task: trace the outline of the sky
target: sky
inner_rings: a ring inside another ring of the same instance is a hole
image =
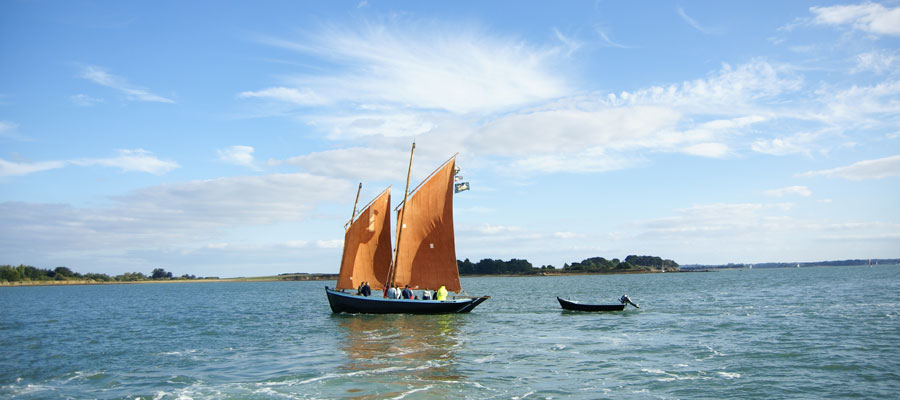
[[[358,184],[362,182],[361,205],[391,185],[394,206],[402,199],[411,143],[417,143],[411,178],[414,185],[454,154],[470,189],[454,197],[457,257],[466,260],[525,258],[534,265],[562,265],[591,257],[624,258],[630,254],[659,256],[683,264],[787,262],[900,257],[900,2],[763,1],[745,2],[697,1],[436,2],[390,1],[12,1],[0,4],[0,263],[113,274],[163,268],[177,275],[236,277],[298,272],[338,273],[345,222],[350,219]]]

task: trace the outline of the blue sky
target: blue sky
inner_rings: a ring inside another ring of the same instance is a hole
[[[115,274],[161,267],[178,275],[255,276],[290,272],[338,272],[344,223],[350,218],[357,183],[363,181],[362,203],[392,184],[395,205],[402,195],[409,145],[418,143],[412,181],[418,181],[453,153],[472,189],[455,197],[458,258],[524,258],[536,265],[561,265],[589,257],[623,258],[630,254],[662,256],[684,264],[900,257],[900,2],[587,2],[372,2],[232,2],[4,1],[0,7],[0,262]]]

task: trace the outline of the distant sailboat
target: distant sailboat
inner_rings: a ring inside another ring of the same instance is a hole
[[[365,281],[376,292],[386,287],[403,287],[407,285],[413,290],[437,290],[441,288],[457,293],[461,291],[455,248],[452,202],[454,192],[455,154],[409,194],[409,171],[404,201],[398,212],[397,242],[392,259],[390,233],[390,188],[385,190],[363,209],[358,218],[351,221],[346,232],[341,267],[336,287],[332,289],[325,288],[332,312],[388,314],[393,313],[436,314],[469,312],[491,296],[451,296],[443,300],[390,299],[377,296],[361,296],[343,291],[356,289]],[[410,172],[412,163],[413,144],[410,159]]]

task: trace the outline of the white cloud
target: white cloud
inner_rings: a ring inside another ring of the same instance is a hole
[[[87,66],[82,72],[81,77],[103,86],[113,89],[125,95],[127,99],[131,100],[140,101],[168,103],[174,103],[174,100],[154,94],[143,88],[133,85],[123,78],[109,73],[105,70],[99,67],[93,66]]]
[[[562,34],[558,29],[553,29],[554,32],[558,40],[566,47],[565,55],[570,56],[578,50],[582,46],[579,42],[573,39]]]
[[[103,102],[104,100],[101,98],[97,98],[84,94],[78,94],[69,97],[70,101],[77,106],[84,107],[90,107]]]
[[[764,104],[785,93],[799,89],[803,80],[793,74],[790,68],[781,68],[759,60],[735,67],[726,65],[706,79],[686,81],[679,85],[659,86],[616,94],[567,97],[542,107],[502,115],[478,128],[466,139],[465,144],[483,155],[506,157],[507,171],[550,172],[596,172],[627,168],[642,163],[642,157],[630,153],[642,149],[665,152],[678,152],[705,157],[724,158],[734,154],[733,139],[750,132],[754,125],[776,119],[785,112],[781,106],[774,112]],[[761,141],[755,147],[761,149],[765,147]]]
[[[557,48],[538,48],[514,38],[501,38],[474,27],[455,24],[428,23],[414,24],[396,21],[392,24],[359,23],[353,29],[332,27],[293,41],[269,38],[262,40],[268,44],[319,56],[337,66],[333,74],[322,76],[297,76],[289,80],[288,86],[312,91],[330,103],[349,102],[355,104],[390,104],[412,108],[448,111],[453,113],[486,112],[506,109],[558,97],[569,91],[554,69],[552,56],[562,52]]]
[[[561,239],[569,239],[584,238],[585,236],[586,235],[572,232],[554,232],[553,235],[554,236]]]
[[[17,163],[0,159],[0,177],[7,176],[22,176],[37,172],[60,168],[64,167],[66,163],[62,161],[51,161],[27,163]]]
[[[18,126],[15,124],[4,121],[0,121],[0,135],[4,135],[8,132],[15,130]]]
[[[387,24],[363,24],[355,29],[326,28],[295,41],[271,38],[261,39],[265,43],[317,57],[334,72],[318,77],[299,75],[285,80],[286,85],[241,93],[241,97],[263,97],[294,105],[343,105],[338,113],[326,107],[302,119],[337,142],[355,138],[384,144],[389,138],[434,137],[453,140],[461,151],[477,152],[477,156],[512,166],[514,170],[537,172],[593,172],[624,168],[643,162],[636,151],[677,152],[704,157],[727,158],[750,146],[737,140],[763,122],[777,123],[783,117],[822,122],[823,115],[784,106],[783,97],[800,91],[805,79],[795,68],[758,59],[736,66],[726,64],[706,77],[665,86],[656,86],[613,94],[577,94],[553,67],[579,46],[573,40],[553,30],[563,47],[541,48],[520,41],[497,37],[471,27],[451,28],[437,23],[407,24],[395,20]],[[349,158],[350,151],[341,149],[302,156],[288,161],[311,172],[346,177],[361,170],[356,159],[347,164],[322,162]],[[794,152],[809,151],[781,145],[785,138],[757,138],[753,150],[765,152]],[[820,110],[820,103],[806,109]],[[451,125],[457,130],[451,133],[446,126]]]
[[[779,214],[793,207],[790,203],[771,204],[749,203],[737,204],[718,203],[714,204],[698,205],[676,211],[676,216],[657,219],[636,224],[635,228],[643,230],[637,237],[647,240],[675,240],[682,243],[697,241],[716,241],[741,239],[751,241],[758,241],[755,236],[768,232],[779,232],[795,226],[798,222]]]
[[[17,132],[18,124],[10,122],[4,121],[0,121],[0,138],[7,138],[19,141],[30,141],[26,136],[22,135]]]
[[[96,208],[51,204],[0,202],[0,237],[7,239],[0,243],[0,254],[27,253],[36,259],[41,252],[52,251],[58,253],[83,251],[107,254],[109,249],[132,251],[139,249],[153,249],[156,257],[161,257],[162,249],[192,248],[195,244],[215,249],[233,248],[234,244],[219,239],[227,229],[248,229],[310,218],[318,206],[351,199],[351,184],[345,181],[299,173],[215,179],[153,186],[112,198],[112,205]],[[334,245],[327,241],[316,244],[320,246]]]
[[[20,176],[42,171],[66,167],[67,165],[86,166],[96,165],[100,166],[118,168],[126,172],[135,171],[161,175],[181,166],[174,162],[161,160],[155,157],[151,152],[140,149],[133,150],[117,150],[119,156],[108,158],[86,158],[71,160],[59,160],[25,163],[12,162],[0,159],[0,176]]]
[[[751,105],[756,99],[771,97],[797,82],[778,78],[774,67],[758,62],[751,66],[724,67],[720,73],[706,80],[686,82],[680,86],[658,87],[614,95],[566,99],[540,109],[508,114],[487,123],[467,140],[467,145],[489,154],[518,158],[512,164],[518,168],[547,172],[572,172],[603,171],[631,166],[638,157],[618,154],[640,149],[670,152],[679,152],[706,157],[723,158],[732,154],[730,139],[745,133],[754,125],[772,119],[766,109]],[[710,113],[727,117],[709,119]],[[708,119],[697,123],[687,117]],[[720,103],[715,110],[708,109],[710,104]]]
[[[332,240],[319,240],[315,241],[316,247],[326,249],[335,249],[343,247],[343,239],[334,239]]]
[[[499,155],[508,156],[532,156],[580,152],[587,148],[602,147],[616,148],[642,147],[645,140],[673,128],[682,115],[671,108],[644,106],[633,107],[607,107],[594,110],[566,109],[547,110],[510,115],[487,124],[471,140],[477,148]]]
[[[467,28],[441,35],[447,27],[437,24],[402,25],[394,24],[363,24],[359,29],[323,29],[300,40],[262,39],[268,44],[316,56],[334,71],[323,77],[295,76],[284,81],[288,84],[240,95],[263,97],[295,105],[312,104],[343,105],[340,113],[325,108],[303,118],[304,122],[326,133],[331,141],[363,140],[381,144],[390,142],[390,138],[431,137],[454,141],[455,147],[495,164],[502,162],[513,170],[533,172],[596,172],[630,167],[644,162],[640,151],[679,153],[716,158],[729,158],[747,150],[779,155],[827,152],[830,146],[843,146],[852,140],[835,143],[847,128],[889,123],[879,115],[900,112],[900,103],[895,99],[900,83],[888,81],[865,87],[837,88],[823,85],[814,96],[805,91],[805,78],[800,68],[759,59],[735,66],[727,64],[703,78],[615,93],[577,93],[551,68],[578,44],[555,30],[562,48],[541,48]],[[288,161],[312,172],[350,178],[351,173],[373,178],[353,160],[350,164],[322,163],[347,158],[351,152],[341,149],[298,157]],[[497,80],[495,68],[509,73]],[[878,65],[872,55],[869,65]],[[455,133],[445,128],[453,124]],[[374,172],[386,177],[385,170]]]
[[[298,219],[320,201],[334,199],[337,193],[348,192],[348,182],[301,173],[225,178],[156,186],[115,198],[136,214],[154,215],[155,220],[157,214],[172,215],[183,214],[187,223],[192,218],[205,223],[220,224],[242,223],[259,224]]]
[[[315,105],[321,105],[326,104],[327,100],[308,89],[301,89],[282,87],[273,87],[257,91],[246,91],[239,94],[238,98],[261,98],[304,106]]]
[[[253,154],[254,148],[250,146],[236,145],[229,148],[216,150],[220,160],[228,163],[247,167],[255,170],[259,170],[259,167],[255,164]]]
[[[314,125],[330,127],[329,137],[336,140],[351,139],[368,136],[403,137],[408,137],[420,135],[430,132],[436,127],[436,122],[431,119],[429,115],[411,112],[402,112],[398,110],[380,110],[375,112],[336,116],[311,116],[306,118]]]
[[[834,241],[841,243],[852,242],[869,243],[873,241],[881,241],[900,242],[900,233],[892,232],[894,233],[881,233],[877,234],[867,233],[869,234],[864,233],[853,235],[826,235],[820,238],[823,240]]]
[[[792,154],[800,154],[809,155],[814,144],[822,135],[822,133],[801,132],[790,136],[767,139],[757,139],[751,145],[752,150],[760,153],[780,156]]]
[[[286,164],[300,167],[303,171],[318,175],[343,178],[362,181],[395,179],[405,176],[409,158],[408,150],[402,150],[398,148],[380,147],[353,147],[351,148],[322,151],[292,158],[285,161]]]
[[[850,72],[855,73],[866,71],[872,71],[877,74],[892,73],[897,73],[900,66],[900,56],[897,52],[882,50],[868,52],[857,55],[857,66]]]
[[[788,195],[796,195],[800,196],[807,197],[812,195],[812,191],[808,188],[804,186],[791,186],[787,187],[765,191],[764,194],[771,196],[780,197]]]
[[[282,243],[285,247],[296,248],[303,248],[308,246],[309,245],[309,241],[303,240],[293,240]]]
[[[721,70],[707,78],[684,82],[680,85],[660,86],[604,96],[569,97],[540,108],[504,115],[483,125],[465,143],[486,154],[515,158],[510,164],[516,169],[547,172],[589,172],[604,171],[636,165],[641,157],[625,154],[630,151],[645,149],[668,152],[679,152],[706,157],[723,158],[732,155],[732,139],[748,132],[754,125],[771,120],[785,111],[773,112],[764,104],[784,93],[801,88],[802,78],[796,76],[787,68],[780,68],[759,60],[735,67],[724,65]]]
[[[713,34],[720,32],[716,29],[707,28],[702,26],[694,19],[685,13],[684,9],[679,7],[677,10],[678,15],[689,25],[702,33],[707,34]]]
[[[602,44],[608,47],[625,48],[629,48],[631,47],[616,42],[611,39],[603,29],[597,28],[596,30],[602,41]]]
[[[724,158],[730,153],[728,145],[721,143],[700,143],[685,147],[682,151],[687,154],[712,158]]]
[[[835,91],[831,93],[822,93],[828,96],[825,105],[828,111],[821,113],[818,117],[829,123],[837,123],[845,121],[856,123],[860,120],[876,117],[880,114],[895,114],[900,113],[900,80],[888,80],[869,86],[860,86],[854,85],[847,89]],[[863,121],[872,124],[881,124],[881,118],[875,118],[874,122]]]
[[[80,159],[68,161],[71,163],[80,166],[88,166],[95,165],[118,168],[127,172],[135,171],[161,175],[180,167],[175,161],[166,161],[156,158],[151,152],[141,149],[128,150],[128,149],[116,150],[120,154],[116,157],[96,159]]]
[[[748,114],[753,115],[762,115],[759,103],[784,93],[798,90],[802,85],[803,79],[787,67],[774,65],[760,59],[735,67],[725,63],[720,70],[708,78],[682,82],[680,85],[656,86],[631,92],[623,92],[619,95],[609,94],[609,102],[617,105],[636,104],[666,106],[685,112],[715,115],[729,114],[734,115]]]
[[[824,7],[811,7],[810,12],[815,15],[813,23],[834,26],[849,25],[854,29],[877,35],[900,35],[900,8],[888,8],[879,3],[866,3],[855,5],[843,5]]]
[[[842,178],[855,181],[873,179],[880,179],[895,176],[900,176],[900,155],[877,159],[860,161],[847,166],[825,170],[811,171],[797,175],[803,177],[825,176]]]
[[[822,244],[838,238],[870,237],[896,241],[899,224],[879,222],[835,222],[829,219],[820,220],[799,218],[791,214],[795,204],[789,203],[747,203],[739,204],[717,203],[699,205],[677,210],[672,216],[645,221],[622,227],[614,239],[630,246],[638,245],[654,249],[655,253],[677,260],[722,260],[720,262],[758,262],[791,259],[836,259],[847,256],[847,247]],[[870,249],[871,245],[852,249]],[[815,249],[808,252],[802,248]]]
[[[523,228],[515,226],[492,225],[488,224],[483,224],[472,229],[483,234],[490,235],[501,235],[511,233],[522,232]]]
[[[563,172],[585,173],[610,171],[626,169],[645,162],[644,159],[631,157],[627,158],[609,156],[600,151],[589,149],[583,152],[570,152],[563,154],[527,156],[518,159],[510,163],[505,163],[501,169],[504,174],[511,175],[521,175],[536,172],[548,173]]]

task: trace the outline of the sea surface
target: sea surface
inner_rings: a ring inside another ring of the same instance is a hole
[[[398,315],[383,316],[331,314],[323,288],[328,282],[191,283],[0,288],[0,397],[22,399],[73,398],[175,399],[228,398],[253,399],[385,398],[406,399],[593,399],[854,398],[897,399],[900,393],[900,266],[860,266],[738,270],[714,272],[550,277],[462,278],[467,293],[494,296],[469,314],[432,316]],[[614,303],[624,293],[641,306],[616,313],[584,313],[561,311],[556,295],[587,302]]]

